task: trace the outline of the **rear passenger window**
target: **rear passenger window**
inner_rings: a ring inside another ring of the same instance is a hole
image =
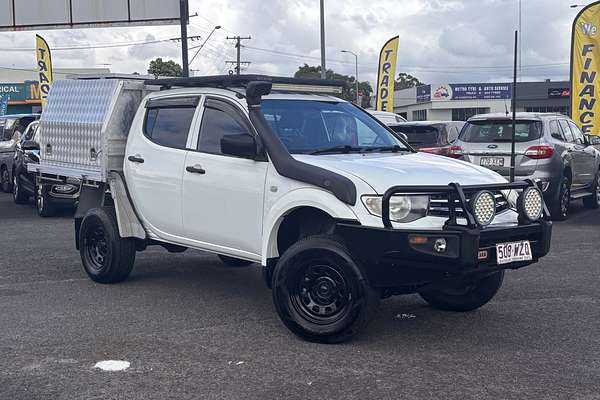
[[[549,123],[549,131],[552,137],[556,139],[564,141],[565,139],[560,128],[557,120],[551,120]]]
[[[572,143],[574,140],[573,134],[572,133],[566,120],[559,120],[559,124],[562,130],[563,136],[565,138],[566,142]]]
[[[153,142],[162,146],[180,149],[185,149],[192,121],[195,111],[195,107],[167,107],[163,108],[151,108],[147,111],[144,129],[144,135]]]

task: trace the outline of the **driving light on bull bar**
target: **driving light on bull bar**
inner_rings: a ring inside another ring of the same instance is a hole
[[[395,222],[404,223],[412,222],[426,216],[429,206],[429,196],[419,195],[396,195],[391,197],[390,202],[390,220]],[[382,196],[363,196],[361,199],[370,214],[378,217],[382,217]]]
[[[481,226],[486,226],[490,224],[493,220],[495,216],[496,212],[496,204],[494,195],[488,191],[481,191],[476,194],[470,201],[471,210],[475,219],[477,224]]]
[[[536,221],[542,218],[543,210],[543,198],[540,190],[534,187],[529,187],[524,190],[519,198],[518,203],[518,208],[523,215],[530,221]]]

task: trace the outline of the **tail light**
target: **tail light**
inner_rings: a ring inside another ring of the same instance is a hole
[[[460,157],[461,159],[464,154],[464,150],[461,146],[455,145],[445,148],[447,149],[445,155],[451,158],[459,159]]]
[[[525,151],[524,155],[529,158],[534,159],[547,159],[552,157],[554,153],[554,149],[552,146],[544,145],[534,146],[530,147]]]
[[[441,155],[445,155],[447,148],[441,147],[427,147],[418,149],[420,152],[424,152],[432,154]]]

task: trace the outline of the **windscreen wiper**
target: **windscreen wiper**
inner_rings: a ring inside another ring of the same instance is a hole
[[[401,151],[407,151],[407,149],[400,147],[402,146],[396,145],[392,145],[394,146],[388,146],[370,147],[363,150],[366,152],[385,152],[389,151],[395,153]]]
[[[321,149],[308,153],[311,155],[315,155],[329,153],[338,153],[347,154],[351,152],[358,152],[363,151],[363,147],[356,147],[348,145],[337,145],[339,146],[335,146],[328,148]]]

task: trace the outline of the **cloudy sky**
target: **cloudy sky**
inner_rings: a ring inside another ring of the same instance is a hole
[[[360,79],[375,81],[378,52],[385,41],[396,34],[400,36],[398,71],[411,73],[426,83],[507,81],[511,79],[513,33],[518,25],[518,0],[325,0],[328,67],[345,74],[354,75],[354,57],[339,52],[344,48],[359,53]],[[302,63],[319,65],[319,0],[190,0],[190,13],[199,15],[190,19],[189,34],[206,37],[216,24],[224,27],[213,35],[191,66],[195,74],[205,75],[226,73],[231,67],[224,62],[236,59],[233,43],[225,37],[236,35],[251,36],[252,40],[243,42],[242,59],[252,62],[246,72],[292,75]],[[179,44],[167,39],[179,37],[179,28],[174,26],[41,31],[52,47],[101,47],[75,50],[56,50],[53,55],[55,67],[101,67],[109,65],[113,72],[145,72],[150,60],[156,57],[180,61]],[[568,79],[571,23],[577,11],[569,7],[572,3],[588,4],[590,0],[522,0],[522,80]],[[0,67],[33,68],[33,52],[26,50],[34,45],[34,32],[2,32],[0,36]],[[157,43],[139,44],[150,41],[161,41]],[[120,47],[100,48],[107,45]]]

